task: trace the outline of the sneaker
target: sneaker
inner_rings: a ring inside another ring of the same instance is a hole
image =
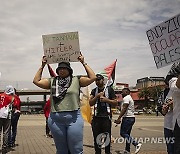
[[[7,152],[7,148],[4,148],[3,146],[2,150],[2,154],[6,154]]]
[[[51,135],[48,136],[51,138],[53,138],[53,136]]]
[[[11,147],[15,147],[16,146],[14,142],[13,144],[12,142]]]
[[[140,151],[142,144],[140,143],[139,142],[137,146],[135,146],[135,154],[136,154]]]
[[[7,147],[3,147],[2,150],[2,154],[6,154],[12,150],[11,148]]]
[[[53,136],[49,134],[48,134],[44,136],[46,136],[46,138],[53,138]]]
[[[11,148],[15,147],[15,144],[13,142],[12,144],[8,144],[8,147]]]

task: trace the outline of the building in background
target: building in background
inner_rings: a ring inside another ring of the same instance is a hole
[[[163,77],[145,77],[137,80],[136,87],[129,87],[129,84],[125,83],[116,83],[116,85],[114,87],[115,92],[119,103],[120,104],[123,98],[122,97],[121,93],[123,88],[129,88],[131,92],[130,94],[132,98],[133,99],[135,104],[135,108],[136,110],[140,110],[146,107],[147,103],[153,104],[155,105],[156,100],[158,96],[159,90],[159,88],[163,88],[165,84],[164,81],[165,78]],[[148,98],[148,102],[146,102],[145,98],[139,98],[139,94],[143,88],[147,88],[151,90],[154,88],[155,90],[156,95],[157,95],[156,99],[151,98],[151,97]]]
[[[165,83],[164,82],[165,78],[163,77],[145,77],[143,78],[137,79],[136,89],[137,87],[137,89],[141,89],[147,87],[162,86],[164,86]]]

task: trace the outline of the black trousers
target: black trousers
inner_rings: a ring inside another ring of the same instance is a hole
[[[110,154],[111,137],[111,129],[112,123],[110,118],[108,117],[93,117],[92,124],[92,129],[93,133],[94,141],[95,154],[101,154],[102,145],[106,146],[105,147],[105,152],[106,154]]]
[[[13,113],[11,119],[11,124],[9,132],[8,140],[8,144],[11,145],[11,144],[15,144],[16,139],[17,129],[18,121],[20,117],[20,113],[19,112],[17,113]]]
[[[50,135],[50,130],[48,124],[48,117],[46,117],[46,135]]]
[[[180,128],[177,123],[177,120],[175,125],[174,132],[175,141],[174,148],[174,154],[180,154]]]

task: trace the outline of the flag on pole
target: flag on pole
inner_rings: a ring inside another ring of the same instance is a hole
[[[49,64],[47,64],[49,73],[51,77],[56,77],[57,76],[55,72],[53,70]]]
[[[90,93],[89,86],[85,87],[81,90],[81,100],[80,98],[81,104],[81,108],[80,106],[82,116],[84,120],[85,120],[89,123],[91,124],[92,118],[92,113],[91,108],[89,104]]]
[[[115,71],[117,60],[117,58],[113,63],[108,66],[101,72],[99,74],[103,75],[106,79],[107,77],[107,82],[105,88],[108,86],[112,86],[114,82],[115,78]]]

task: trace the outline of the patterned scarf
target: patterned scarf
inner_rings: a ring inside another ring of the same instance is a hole
[[[55,77],[52,83],[52,93],[53,99],[55,103],[55,104],[59,102],[63,99],[66,94],[67,90],[70,86],[71,85],[72,77],[69,76],[65,78],[62,78],[58,76],[56,77]]]

